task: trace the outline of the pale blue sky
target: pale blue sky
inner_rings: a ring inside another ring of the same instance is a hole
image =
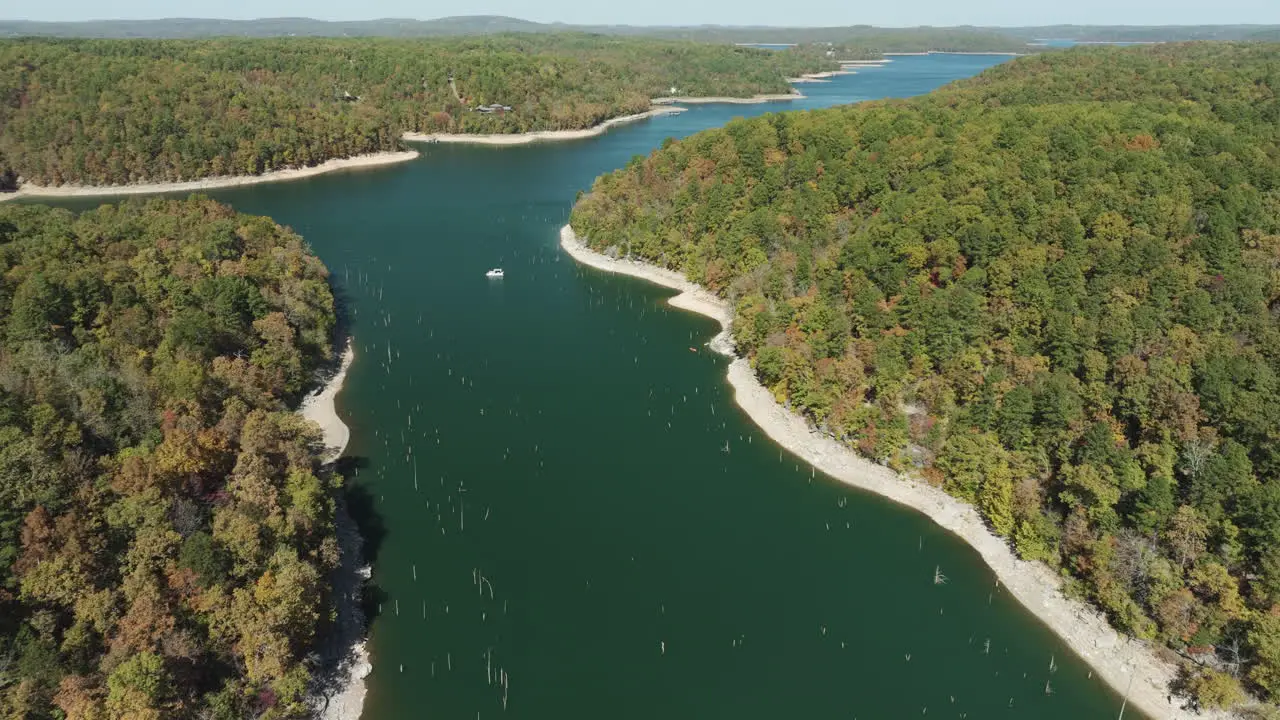
[[[212,17],[243,19],[286,16],[300,16],[334,20],[350,20],[395,17],[426,19],[449,15],[502,14],[531,20],[594,24],[753,24],[823,26],[866,24],[889,26],[937,25],[1158,24],[1280,24],[1280,0],[787,0],[639,0],[359,0],[226,0],[210,3],[168,0],[45,0],[32,2],[13,1],[0,8],[0,19],[77,20],[108,18]]]

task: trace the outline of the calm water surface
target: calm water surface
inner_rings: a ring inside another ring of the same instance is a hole
[[[396,167],[214,193],[244,212],[267,214],[301,232],[325,261],[349,307],[358,354],[338,406],[353,432],[349,451],[360,465],[354,492],[366,499],[379,612],[373,623],[368,720],[531,718],[550,720],[760,718],[1115,718],[1121,701],[997,584],[975,553],[915,513],[835,483],[778,449],[736,408],[725,379],[726,362],[702,347],[715,329],[711,321],[667,308],[666,290],[577,266],[557,249],[557,234],[576,196],[597,176],[662,143],[743,115],[921,93],[1005,59],[993,56],[908,57],[825,84],[805,84],[803,102],[756,106],[703,106],[580,142],[511,148],[424,146],[421,160]],[[504,266],[505,281],[486,281],[485,269]],[[935,586],[935,567],[950,580]]]

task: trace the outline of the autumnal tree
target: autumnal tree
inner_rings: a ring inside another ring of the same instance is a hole
[[[273,718],[303,717],[310,672],[305,663],[325,601],[321,577],[334,564],[332,478],[318,466],[318,430],[287,410],[327,353],[335,313],[324,270],[296,234],[196,196],[184,201],[131,202],[79,214],[35,206],[0,207],[4,239],[0,255],[0,577],[0,705],[6,716],[89,720],[249,716],[246,695],[274,693]]]
[[[782,52],[688,41],[557,33],[466,38],[226,38],[202,40],[151,40],[21,39],[0,45],[0,193],[16,189],[18,177],[42,185],[181,181],[317,165],[330,159],[399,148],[404,132],[504,133],[587,128],[614,117],[642,112],[674,86],[685,95],[734,96],[791,92],[785,78],[839,67],[822,48]],[[204,342],[216,328],[203,307],[191,307],[175,330],[186,341]],[[497,103],[512,109],[501,113],[477,112],[477,107]]]
[[[1208,645],[1234,664],[1229,638],[1245,633],[1255,651],[1243,656],[1249,688],[1280,699],[1276,659],[1269,654],[1270,609],[1280,598],[1280,370],[1275,313],[1280,295],[1280,215],[1276,157],[1259,149],[1280,145],[1280,102],[1272,91],[1279,51],[1275,45],[1205,43],[1134,48],[1085,48],[1021,58],[918,98],[744,119],[679,140],[600,178],[575,206],[569,222],[587,245],[680,270],[730,301],[738,347],[775,397],[848,445],[899,470],[916,471],[968,503],[1023,557],[1061,566],[1118,627],[1141,637],[1158,637],[1176,648]],[[1210,705],[1238,697],[1221,676],[1198,678]],[[834,383],[833,359],[855,359]]]

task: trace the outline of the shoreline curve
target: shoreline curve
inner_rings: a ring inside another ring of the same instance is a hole
[[[367,629],[360,603],[363,584],[370,574],[363,564],[363,540],[340,493],[335,506],[335,528],[339,549],[339,565],[330,578],[334,599],[335,622],[318,647],[323,666],[327,669],[326,684],[312,694],[311,703],[317,720],[360,720],[367,691],[366,678],[373,670],[366,642]],[[321,461],[328,466],[341,457],[350,439],[350,430],[336,412],[335,401],[354,357],[354,343],[349,337],[336,371],[319,390],[307,396],[297,410],[298,414],[318,425],[322,430],[324,450]]]
[[[589,128],[574,130],[550,130],[521,133],[474,134],[470,133],[430,133],[404,132],[400,137],[401,141],[410,142],[504,146],[524,145],[536,142],[584,139],[598,136],[615,126],[655,117],[683,112],[688,109],[681,105],[706,104],[756,104],[804,99],[804,95],[798,91],[784,94],[760,94],[745,98],[722,96],[664,97],[652,98],[650,111],[611,118]],[[812,79],[790,78],[787,82],[825,82],[825,78],[854,73],[847,71],[832,71],[828,73],[814,75]]]
[[[302,179],[341,170],[376,167],[413,160],[421,156],[417,150],[372,153],[343,158],[334,158],[313,166],[277,170],[255,175],[232,175],[177,182],[93,186],[89,185],[42,186],[29,183],[22,183],[15,192],[0,193],[0,202],[29,198],[104,197],[192,192]],[[653,117],[684,112],[683,104],[754,104],[801,99],[806,96],[794,90],[787,94],[760,94],[747,98],[725,97],[675,97],[653,98],[651,109],[645,112],[611,118],[589,128],[574,130],[539,131],[505,134],[429,133],[404,132],[399,139],[408,142],[449,143],[508,146],[528,144],[533,142],[584,139],[599,136],[612,127]],[[812,79],[788,79],[792,82],[822,82],[816,77]],[[827,76],[850,73],[836,71]]]
[[[776,443],[838,481],[881,496],[920,512],[970,545],[1010,593],[1131,704],[1149,716],[1174,720],[1224,720],[1230,716],[1221,712],[1192,712],[1171,701],[1168,687],[1175,677],[1176,667],[1157,656],[1151,644],[1119,634],[1097,609],[1062,595],[1062,581],[1044,564],[1018,559],[1005,541],[992,533],[978,515],[976,509],[927,484],[899,474],[865,458],[835,440],[814,431],[806,419],[782,407],[756,377],[747,360],[736,353],[731,336],[732,311],[727,302],[677,272],[641,261],[612,258],[587,247],[567,224],[560,231],[560,247],[578,263],[608,272],[636,277],[681,292],[667,301],[671,306],[708,316],[721,324],[721,330],[709,344],[712,349],[732,358],[727,375],[738,405]]]
[[[324,464],[332,463],[340,457],[349,441],[350,429],[337,414],[335,402],[337,394],[342,390],[346,375],[354,358],[354,348],[352,340],[348,339],[335,372],[319,389],[304,398],[297,411],[302,417],[317,424],[322,429],[325,451],[321,459]]]
[[[344,158],[333,158],[315,166],[277,170],[255,175],[243,175],[221,176],[189,181],[165,183],[144,183],[124,185],[91,186],[77,185],[43,186],[23,183],[16,192],[0,193],[0,202],[27,197],[32,198],[104,197],[111,196],[157,194],[218,189],[301,179],[343,170],[377,167],[409,161],[419,157],[419,152],[414,150],[373,153]]]
[[[881,54],[886,58],[893,57],[916,56],[943,55],[970,56],[996,56],[1019,57],[1031,54],[1027,53],[1006,51],[955,51],[930,50],[918,52],[885,52]]]
[[[816,83],[823,83],[830,82],[830,78],[846,75],[852,75],[857,74],[856,70],[851,69],[847,69],[842,66],[841,70],[815,73],[807,73],[797,77],[787,78],[787,82],[793,84]]]
[[[674,96],[654,98],[650,101],[655,105],[688,104],[759,104],[771,102],[786,101],[805,99],[804,95],[794,88],[791,93],[779,94],[758,94],[747,98],[724,96]]]
[[[521,145],[544,141],[559,141],[592,138],[601,135],[614,126],[630,123],[654,117],[685,112],[685,108],[673,106],[658,106],[645,112],[611,118],[589,128],[574,130],[558,130],[536,131],[524,133],[475,134],[463,133],[426,133],[406,132],[401,135],[401,141],[435,143],[493,145],[502,146]]]

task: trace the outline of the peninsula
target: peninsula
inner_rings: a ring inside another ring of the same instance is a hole
[[[1128,676],[1102,649],[1106,628],[1088,629],[1058,594],[1051,575],[1013,559],[1041,562],[1069,576],[1068,591],[1090,601],[1123,634],[1197,658],[1180,685],[1205,710],[1246,702],[1246,689],[1268,700],[1280,696],[1280,561],[1279,417],[1263,409],[1280,403],[1274,312],[1280,293],[1280,224],[1270,188],[1277,161],[1254,150],[1277,143],[1276,98],[1254,92],[1280,54],[1277,46],[1224,44],[1081,50],[1020,59],[917,99],[743,120],[666,145],[644,161],[600,178],[573,210],[571,226],[593,251],[674,270],[728,302],[711,313],[730,325],[740,359],[730,373],[742,395],[783,401],[819,430],[782,441],[835,476],[923,509],[976,546],[1017,593],[1116,685]],[[916,479],[907,484],[836,453],[852,450]],[[1163,686],[1142,690],[1147,711],[1164,717]],[[1168,681],[1174,673],[1143,661],[1144,676]],[[777,412],[747,409],[773,433]]]
[[[643,261],[610,256],[592,249],[567,225],[560,232],[560,246],[577,262],[603,271],[627,275],[680,291],[668,301],[672,306],[709,317],[719,323],[722,330],[708,344],[713,350],[732,358],[727,374],[738,404],[770,438],[817,469],[850,486],[881,495],[920,512],[973,546],[1002,582],[1026,608],[1059,635],[1118,692],[1123,693],[1147,715],[1172,720],[1219,717],[1219,713],[1190,713],[1172,701],[1167,688],[1177,679],[1177,666],[1157,656],[1146,643],[1119,634],[1099,611],[1063,595],[1063,581],[1042,564],[1019,559],[1004,540],[992,532],[974,507],[930,484],[880,465],[811,426],[808,420],[781,405],[771,390],[763,385],[751,363],[737,353],[733,339],[733,311],[727,301],[675,271]]]
[[[428,40],[358,39],[80,40],[17,40],[0,42],[0,65],[20,69],[0,76],[0,96],[24,100],[0,105],[0,191],[21,184],[41,188],[28,192],[47,195],[67,185],[69,194],[102,194],[105,187],[132,187],[137,192],[210,188],[252,182],[247,176],[283,179],[334,169],[337,159],[354,166],[405,158],[400,137],[493,136],[582,132],[652,112],[651,98],[667,95],[724,98],[747,98],[791,93],[786,78],[839,68],[833,59],[814,54],[653,39],[624,39],[564,34]]]

